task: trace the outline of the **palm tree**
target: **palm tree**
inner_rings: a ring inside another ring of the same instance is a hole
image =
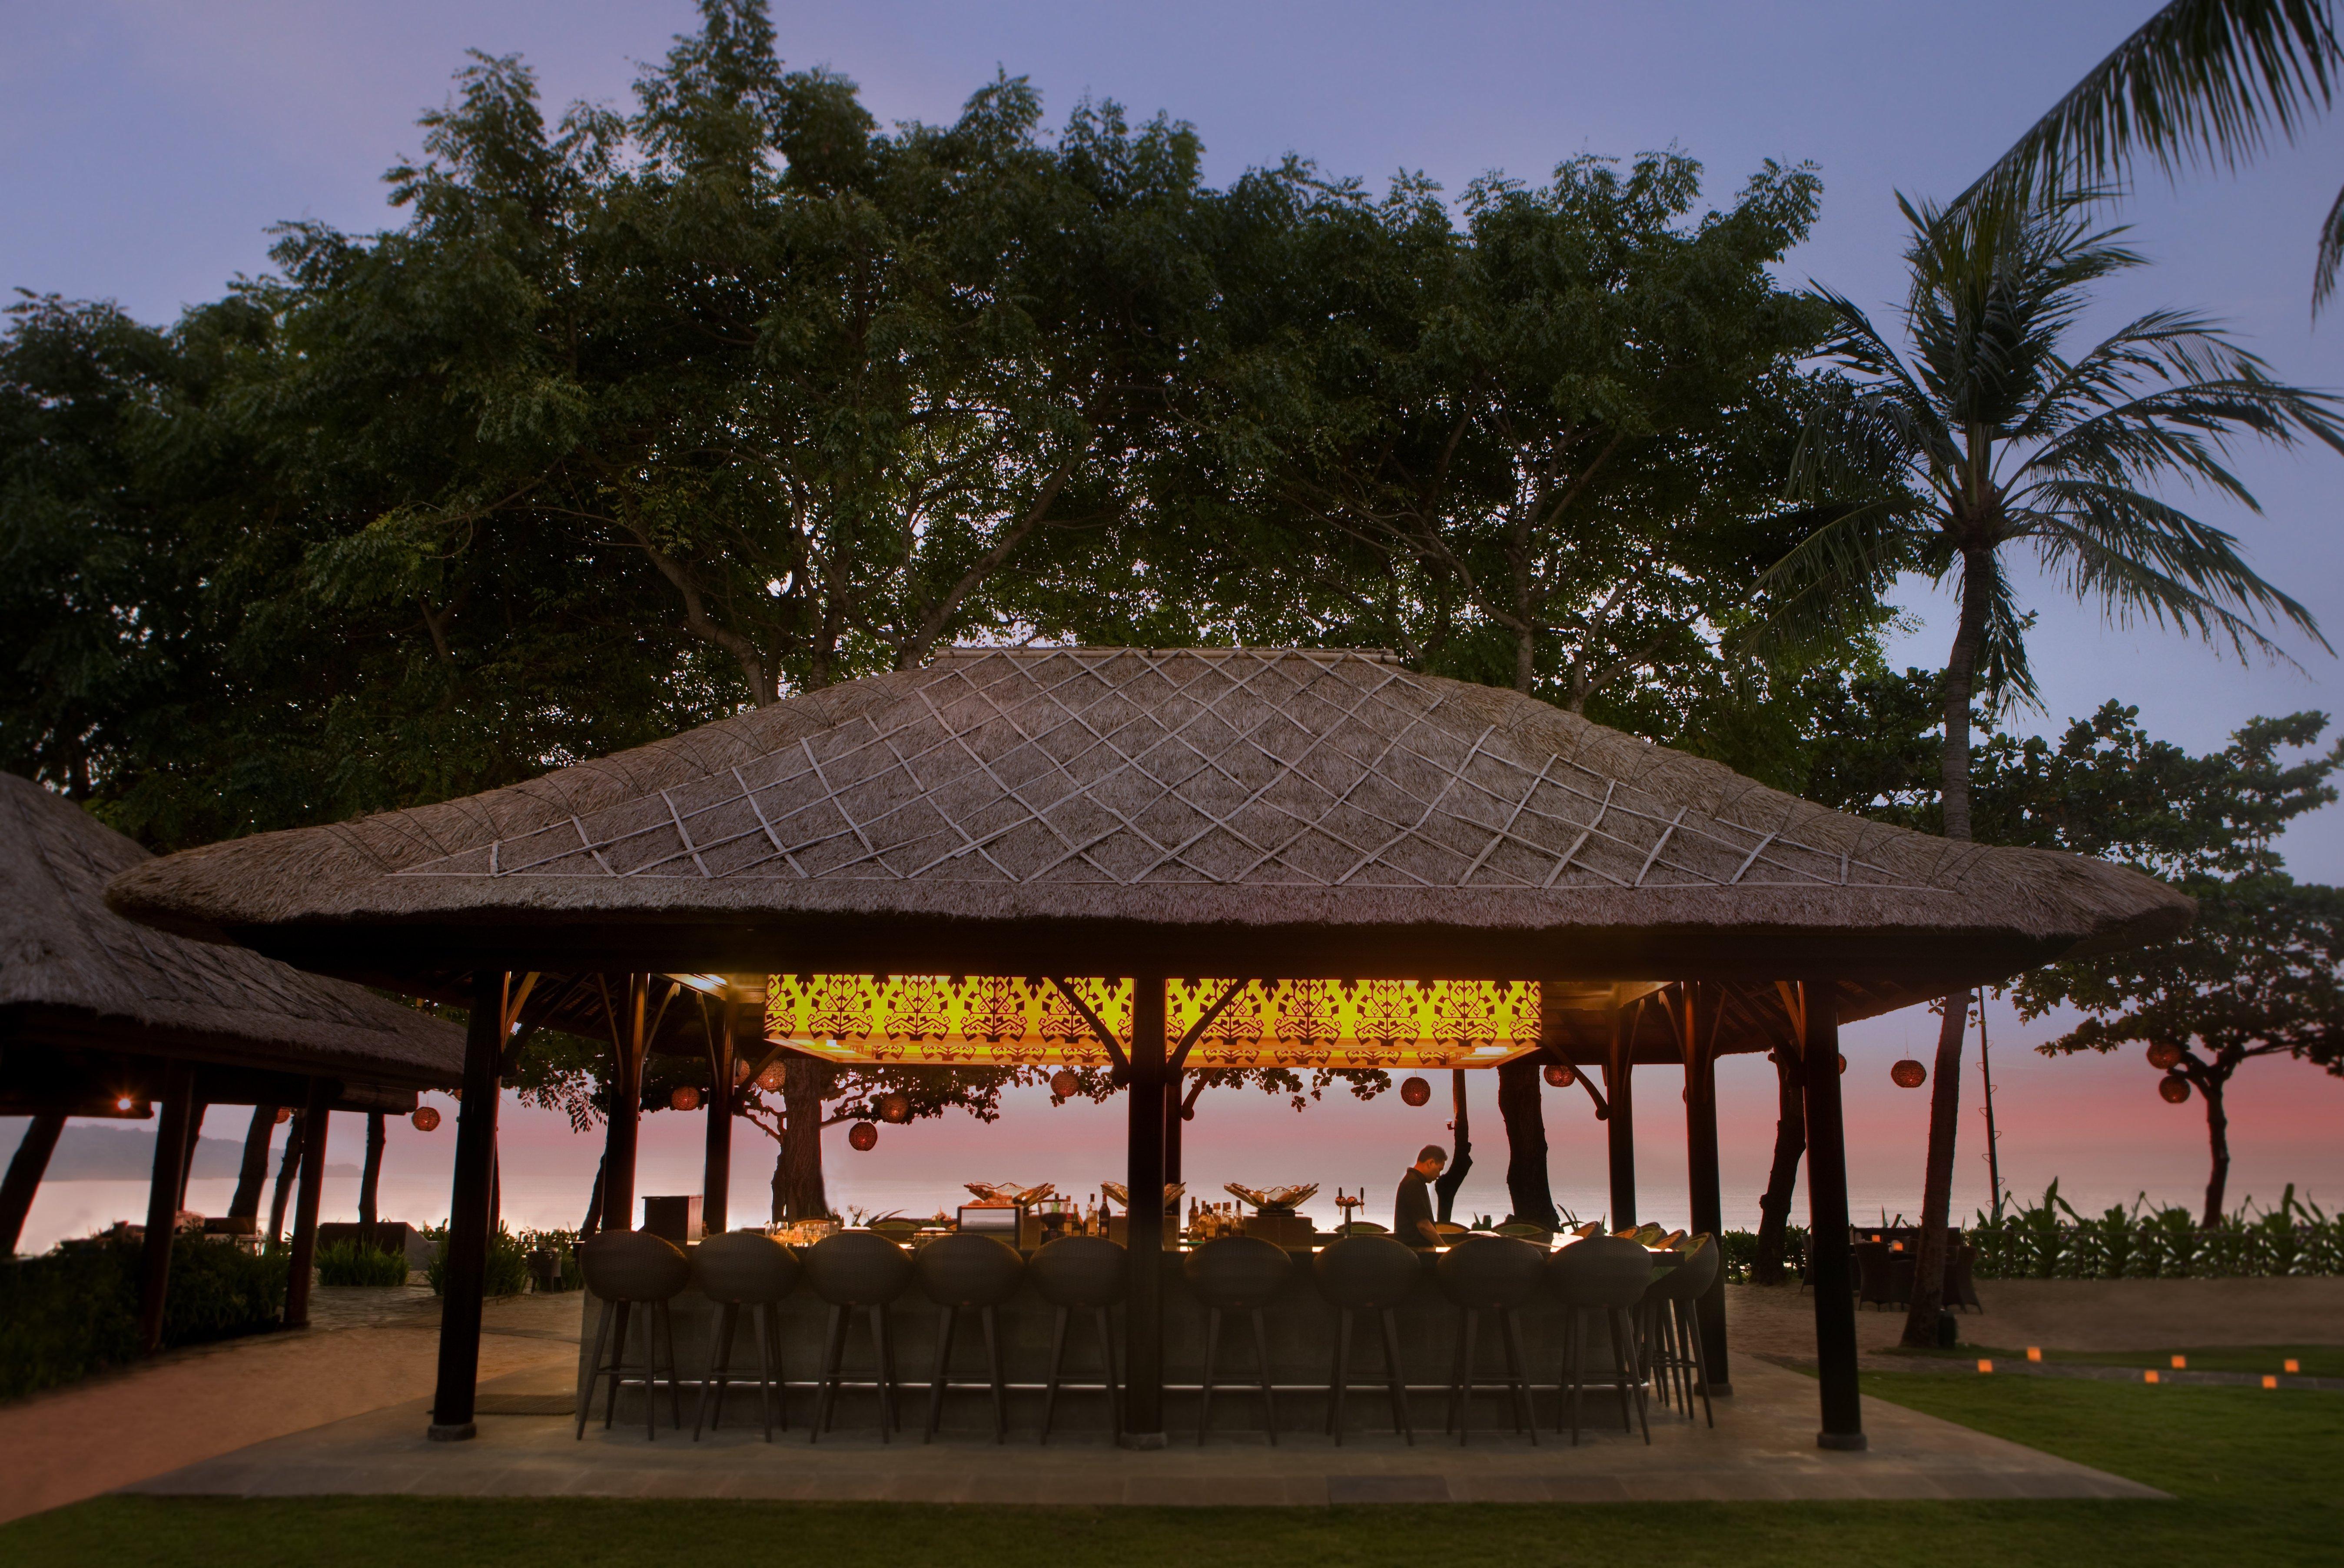
[[[2122,43],[2027,131],[1955,205],[1959,208],[1981,200],[2044,202],[2079,189],[2103,187],[2127,178],[2134,157],[2146,155],[2171,178],[2185,165],[2218,164],[2233,168],[2258,154],[2274,136],[2291,144],[2319,111],[2329,108],[2344,70],[2344,50],[2334,27],[2330,0],[2172,0]],[[2319,228],[2313,295],[2315,312],[2332,291],[2344,254],[2344,193],[2339,193]]]
[[[2206,490],[2254,508],[2254,498],[2228,465],[2229,450],[2247,437],[2289,448],[2309,436],[2344,452],[2336,398],[2284,385],[2207,318],[2169,309],[2146,313],[2071,359],[2064,350],[2093,284],[2143,259],[2079,215],[2099,194],[2086,191],[2044,208],[1984,202],[1953,213],[1901,203],[1913,228],[1904,325],[1910,352],[1898,349],[1851,300],[1819,289],[1836,323],[1824,350],[1846,374],[1811,414],[1795,460],[1794,488],[1823,524],[1760,581],[1760,639],[1786,640],[1871,616],[1897,576],[1915,572],[1957,591],[1958,622],[1944,673],[1942,803],[1946,836],[1968,839],[1972,705],[2033,702],[2016,558],[2029,557],[2050,580],[2120,626],[2143,621],[2177,627],[2238,652],[2286,656],[2259,625],[2286,622],[2327,648],[2309,611],[2250,571],[2230,535],[2151,492],[2154,488]],[[1905,1342],[1935,1342],[1967,997],[1948,998],[1936,1058],[1920,1254]]]

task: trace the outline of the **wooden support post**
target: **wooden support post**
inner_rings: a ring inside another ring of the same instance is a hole
[[[150,1177],[150,1193],[141,1260],[140,1296],[140,1343],[145,1353],[152,1354],[161,1347],[180,1179],[194,1108],[194,1077],[192,1067],[177,1064],[167,1070]]]
[[[321,1188],[332,1102],[338,1087],[333,1080],[313,1077],[310,1081],[301,1124],[303,1140],[289,1263],[284,1321],[288,1329],[307,1328]]]
[[[728,1229],[729,1187],[735,1087],[735,1005],[729,997],[720,1004],[722,1026],[712,1062],[712,1088],[705,1104],[706,1119],[702,1189],[702,1220],[704,1235],[721,1235]]]
[[[13,1255],[32,1203],[59,1138],[66,1119],[62,1113],[45,1113],[33,1118],[10,1163],[5,1182],[0,1184],[0,1259]]]
[[[1632,1082],[1633,1027],[1627,1008],[1615,1013],[1610,1055],[1603,1067],[1605,1097],[1610,1109],[1607,1127],[1611,1212],[1607,1228],[1613,1232],[1637,1224]]]
[[[475,1436],[474,1408],[486,1268],[490,1241],[490,1188],[495,1152],[502,1023],[502,975],[491,969],[475,973],[470,1016],[447,1246],[443,1306],[432,1421],[427,1435],[434,1441],[464,1441]]]
[[[1690,1221],[1692,1231],[1707,1234],[1722,1248],[1723,1221],[1714,1062],[1716,1012],[1713,1007],[1708,1028],[1702,1027],[1697,1010],[1713,987],[1689,985],[1685,989],[1686,1097]],[[1707,1365],[1710,1393],[1720,1396],[1731,1394],[1723,1270],[1694,1305]]]
[[[641,974],[626,976],[625,1015],[617,1042],[606,1142],[604,1174],[604,1199],[600,1218],[601,1230],[636,1229],[635,1182],[650,975]]]
[[[1130,1276],[1126,1311],[1126,1446],[1160,1450],[1166,1443],[1163,1397],[1162,1285],[1165,1163],[1167,982],[1163,975],[1136,976],[1129,1060],[1127,1241]]]
[[[1164,1097],[1164,1181],[1167,1187],[1183,1180],[1182,1168],[1184,1119],[1181,1085],[1183,1072],[1170,1069],[1167,1073]]]
[[[1828,981],[1804,983],[1802,1048],[1811,1219],[1810,1281],[1814,1305],[1822,1416],[1817,1446],[1834,1450],[1862,1450],[1868,1446],[1861,1417],[1840,1075],[1835,987]]]

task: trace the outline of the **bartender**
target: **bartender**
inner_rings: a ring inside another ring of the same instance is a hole
[[[1419,1157],[1401,1179],[1397,1197],[1393,1230],[1396,1239],[1410,1246],[1430,1247],[1441,1245],[1440,1235],[1435,1226],[1430,1182],[1440,1176],[1448,1159],[1443,1148],[1429,1144],[1420,1150]]]

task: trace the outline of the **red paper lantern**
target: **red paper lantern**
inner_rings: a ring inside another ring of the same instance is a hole
[[[859,1152],[866,1152],[874,1148],[878,1138],[878,1128],[871,1122],[857,1122],[850,1129],[848,1139],[851,1148]]]
[[[1399,1093],[1404,1103],[1411,1107],[1421,1107],[1429,1103],[1431,1092],[1430,1083],[1422,1077],[1410,1077],[1403,1081]]]
[[[433,1131],[440,1125],[441,1114],[437,1108],[427,1105],[420,1107],[412,1113],[410,1119],[414,1128],[422,1132],[429,1133]]]
[[[1556,1064],[1546,1067],[1542,1075],[1546,1085],[1559,1088],[1571,1087],[1576,1080],[1574,1069],[1569,1065]]]
[[[288,1107],[278,1107],[275,1111],[273,1119],[276,1124],[282,1124],[289,1120],[292,1114]]]
[[[694,1086],[681,1086],[673,1090],[670,1098],[671,1108],[680,1111],[692,1111],[700,1105],[700,1092]]]
[[[1922,1087],[1927,1079],[1927,1068],[1917,1059],[1906,1058],[1894,1063],[1891,1070],[1892,1081],[1900,1087],[1911,1089]]]
[[[1844,1076],[1847,1070],[1848,1065],[1847,1058],[1842,1055],[1837,1057],[1839,1073]]]
[[[757,1077],[756,1083],[760,1088],[770,1093],[778,1093],[783,1088],[784,1073],[779,1065],[766,1067]]]
[[[1053,1094],[1060,1100],[1071,1098],[1079,1087],[1079,1078],[1073,1070],[1062,1067],[1051,1077],[1050,1085]]]
[[[878,1115],[887,1123],[899,1125],[906,1123],[913,1118],[913,1106],[908,1095],[896,1090],[881,1097],[877,1105]]]
[[[2158,1092],[2163,1099],[2171,1104],[2179,1105],[2187,1101],[2191,1095],[2191,1086],[2187,1078],[2177,1076],[2167,1076],[2160,1081]]]
[[[2160,1041],[2151,1043],[2147,1048],[2146,1056],[2150,1066],[2160,1071],[2166,1071],[2179,1064],[2183,1056],[2182,1047],[2171,1042]]]

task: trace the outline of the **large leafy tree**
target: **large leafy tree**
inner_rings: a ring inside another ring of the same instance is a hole
[[[1941,829],[1952,839],[1971,839],[1971,703],[2034,698],[2016,569],[2021,556],[2115,622],[2169,624],[2243,652],[2278,650],[2263,627],[2277,622],[2318,639],[2311,613],[2250,570],[2231,536],[2165,500],[2158,490],[2198,485],[2251,508],[2254,499],[2226,460],[2242,438],[2289,447],[2308,439],[2344,450],[2333,398],[2280,383],[2210,319],[2180,310],[2152,310],[2078,351],[2069,339],[2095,284],[2143,259],[2066,201],[2046,210],[1989,202],[1955,213],[1904,205],[1913,231],[1903,327],[1909,354],[1844,296],[1823,293],[1837,321],[1827,351],[1849,376],[1844,395],[1816,404],[1800,451],[1797,483],[1827,521],[1762,579],[1773,627],[1827,624],[1853,605],[1870,608],[1901,573],[1915,572],[1952,588],[1959,607],[1942,684]],[[1906,1341],[1935,1343],[1967,1008],[1961,998],[1947,1006],[1936,1056],[1919,1259]]]

